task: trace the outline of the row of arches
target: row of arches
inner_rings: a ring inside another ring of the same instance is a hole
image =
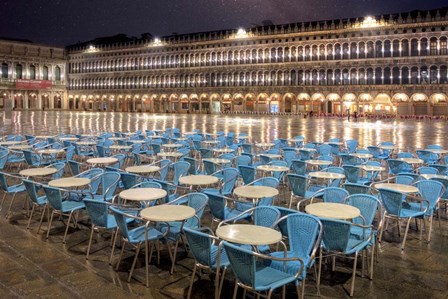
[[[1,75],[0,75],[2,79],[18,79],[41,80],[46,80],[61,81],[63,76],[62,71],[62,67],[58,65],[55,66],[51,65],[39,65],[22,63],[4,62],[1,65]]]
[[[4,106],[5,101],[12,100],[12,107],[15,109],[23,110],[52,109],[64,109],[63,100],[63,94],[58,92],[45,92],[41,93],[37,92],[13,91],[11,92],[5,91],[0,94],[0,107]]]
[[[448,84],[448,71],[446,65],[392,67],[327,69],[264,71],[240,72],[201,74],[146,76],[141,76],[110,78],[83,78],[70,80],[69,85],[70,90],[107,89],[129,89],[152,88],[174,88],[197,87],[219,87],[242,86],[289,86],[312,85],[361,85],[406,84]]]
[[[432,37],[392,39],[382,40],[324,44],[318,44],[299,46],[286,46],[241,50],[209,51],[201,53],[156,55],[152,56],[121,58],[79,62],[70,62],[70,73],[104,72],[172,68],[183,68],[241,64],[274,63],[305,61],[340,60],[399,57],[448,55],[448,45],[446,36],[438,37]]]

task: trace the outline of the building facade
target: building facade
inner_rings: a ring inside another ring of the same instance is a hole
[[[62,109],[66,108],[63,102],[67,103],[66,80],[66,65],[65,52],[64,48],[52,47],[34,44],[28,41],[8,40],[0,40],[0,108],[2,108],[8,100],[12,101],[12,107],[19,110]]]

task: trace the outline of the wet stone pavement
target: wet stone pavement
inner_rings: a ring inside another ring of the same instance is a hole
[[[10,201],[9,196],[0,214],[0,298],[186,298],[193,265],[193,258],[180,245],[175,274],[169,275],[170,264],[168,255],[163,244],[161,250],[161,260],[158,266],[154,257],[150,266],[150,288],[144,287],[144,255],[140,253],[133,279],[127,283],[127,277],[134,255],[130,247],[125,251],[123,261],[115,271],[119,253],[117,249],[111,266],[109,262],[111,234],[102,230],[95,233],[89,260],[85,259],[90,229],[86,214],[82,213],[78,229],[70,228],[66,244],[61,243],[65,227],[61,220],[55,220],[48,241],[45,237],[47,223],[45,219],[41,231],[37,234],[40,212],[34,214],[29,231],[26,227],[28,219],[24,205],[25,196],[19,195],[12,206],[12,215],[6,219],[6,211]],[[240,121],[236,121],[230,116],[124,114],[53,112],[15,112],[12,125],[2,126],[3,133],[48,133],[67,132],[71,129],[80,132],[95,132],[106,129],[128,131],[157,127],[177,127],[184,131],[197,128],[206,131],[224,130],[229,131],[250,132],[252,140],[264,140],[268,138],[302,135],[309,139],[326,139],[330,137],[357,138],[365,145],[390,140],[412,149],[432,143],[438,143],[448,147],[445,135],[440,132],[447,125],[443,122],[371,122],[359,121],[356,126],[342,119],[288,119],[284,117],[240,117]],[[400,238],[395,227],[384,233],[378,261],[374,266],[373,280],[357,275],[353,298],[448,298],[448,215],[442,210],[440,226],[435,220],[430,244],[418,239],[420,234],[412,223],[405,250],[401,253],[400,246],[404,228]],[[331,267],[323,267],[321,298],[349,298],[348,291],[350,287],[352,262],[338,258],[335,272],[331,272]],[[196,277],[191,298],[212,298],[214,289],[210,274],[204,273],[200,279]],[[233,274],[228,270],[221,298],[231,298],[233,291]],[[309,272],[305,292],[305,298],[317,298],[313,274]],[[291,285],[287,289],[287,298],[297,298],[295,288]],[[288,196],[287,191],[282,189],[279,198],[280,204],[284,204]],[[211,220],[210,213],[206,211],[202,224],[209,227]],[[281,294],[277,292],[274,297],[281,298]],[[295,124],[287,128],[289,122]],[[238,298],[242,298],[241,291]],[[361,268],[359,263],[358,274]]]

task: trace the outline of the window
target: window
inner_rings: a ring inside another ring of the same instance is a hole
[[[23,79],[23,68],[21,64],[17,64],[16,67],[16,78],[19,79]]]
[[[36,69],[34,65],[31,65],[30,68],[30,74],[29,79],[34,80],[36,79]]]
[[[3,79],[7,79],[8,77],[8,72],[9,72],[8,68],[8,64],[6,63],[2,63],[1,70],[1,78]]]
[[[61,70],[59,66],[58,65],[55,69],[55,81],[61,81]]]
[[[430,39],[430,55],[436,55],[438,54],[437,45],[437,38],[434,37]]]
[[[49,75],[48,68],[49,67],[45,66],[43,68],[43,80],[49,80]]]

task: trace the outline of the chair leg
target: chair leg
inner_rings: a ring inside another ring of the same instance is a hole
[[[305,277],[301,282],[301,287],[300,298],[302,299],[304,298],[305,288],[305,279],[306,281]]]
[[[190,299],[191,295],[191,291],[193,286],[195,276],[197,267],[195,262],[192,275],[189,288],[187,296],[187,299]]]
[[[226,266],[223,270],[218,288],[218,294],[216,299],[219,299],[221,294],[223,284],[225,276],[225,274],[227,269]],[[217,272],[217,276],[219,273],[220,272]]]
[[[179,245],[179,240],[176,240],[176,242],[174,248],[173,254],[172,265],[171,269],[170,274],[173,274],[175,270],[175,265],[177,253],[178,243]]]
[[[35,204],[33,204],[32,207],[31,211],[27,225],[26,229],[30,229],[29,228],[31,221],[35,208]]]
[[[432,214],[429,219],[429,226],[427,238],[427,242],[429,243],[430,241],[432,230],[433,223],[434,217],[433,219],[433,214]],[[440,218],[439,216],[439,220],[440,222]],[[425,221],[424,219],[423,221]]]
[[[126,281],[130,282],[135,266],[137,261],[141,246],[142,243],[139,243],[137,246],[134,260],[133,261],[130,272],[128,278],[128,280]]]
[[[6,192],[2,192],[4,193],[0,207],[0,212],[2,209],[3,205],[6,198],[7,194]]]
[[[112,259],[114,254],[116,243],[118,237],[118,233],[119,229],[117,228],[114,233],[113,242],[112,246],[111,253],[109,260],[109,264],[113,263],[112,262]]]
[[[91,244],[94,232],[94,229],[95,227],[93,223],[91,227],[91,232],[90,234],[88,246],[86,256],[86,260],[88,260],[91,247]]]
[[[119,259],[116,266],[116,269],[117,271],[121,262],[122,257],[125,247],[125,246],[127,242],[125,240],[122,245],[122,248],[120,252]]]
[[[350,293],[350,297],[353,297],[355,281],[356,273],[357,262],[358,252],[355,252],[354,264],[353,269],[352,279]]]
[[[319,263],[317,277],[317,286],[318,294],[320,297],[320,285],[321,275],[322,259],[323,258],[322,255],[322,248],[320,248],[319,251]]]
[[[370,272],[370,277],[369,277],[371,281],[373,279],[373,275],[374,261],[375,252],[377,249],[375,245],[375,242],[372,246],[371,251],[371,257],[370,270],[369,268]]]
[[[9,207],[6,214],[6,218],[8,218],[10,216],[10,212],[14,201],[16,196],[16,193],[14,193],[14,194],[9,205]]]
[[[46,239],[48,239],[50,230],[51,229],[51,225],[53,220],[54,215],[54,211],[52,211],[49,222],[48,221],[48,226],[47,230]]]
[[[73,213],[74,212],[70,212],[68,222],[67,220],[66,228],[63,240],[63,244],[67,243],[66,242],[66,237],[68,232],[69,226]]]
[[[378,241],[380,244],[381,242],[383,233],[385,226],[387,227],[388,220],[385,216],[386,213],[384,213],[383,216],[384,222],[385,222],[381,227],[379,236]]]
[[[49,213],[49,207],[47,210],[47,206],[46,203],[43,207],[43,209],[39,224],[38,228],[37,233],[38,234],[40,230],[42,225],[43,219],[46,213]]]
[[[233,299],[236,299],[238,289],[238,285],[236,280],[235,282],[234,292],[233,295]]]
[[[408,231],[411,219],[410,217],[407,222],[405,233],[401,248],[402,252],[404,249],[405,244]]]

